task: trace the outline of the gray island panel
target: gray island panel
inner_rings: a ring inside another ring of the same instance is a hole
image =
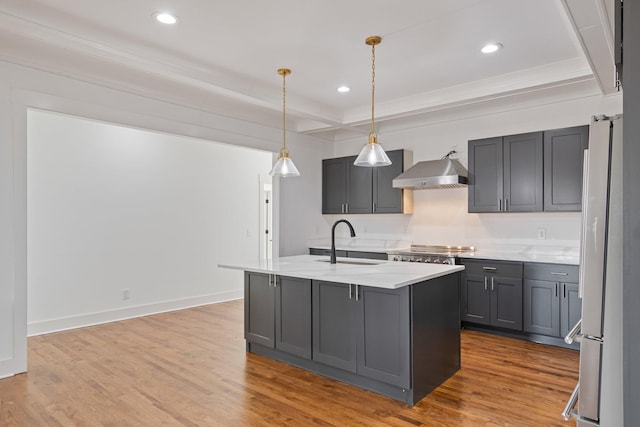
[[[311,308],[307,314],[298,312],[297,319],[311,319],[310,333],[313,337],[312,356],[311,360],[280,349],[277,344],[271,345],[247,338],[247,351],[265,356],[405,402],[412,406],[460,369],[460,338],[459,303],[460,273],[455,269],[453,272],[396,289],[388,289],[315,280],[301,280],[299,286],[312,286]],[[247,304],[256,304],[256,299],[246,294],[245,309],[251,309]],[[261,273],[246,274],[246,279],[253,279]],[[266,296],[265,305],[270,305],[273,298]],[[279,305],[278,310],[287,309]]]

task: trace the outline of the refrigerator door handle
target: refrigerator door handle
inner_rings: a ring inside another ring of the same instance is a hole
[[[580,343],[582,336],[580,335],[581,329],[581,325],[582,321],[581,318],[566,336],[565,336],[564,340],[567,344],[571,344],[575,341]]]
[[[573,409],[577,403],[579,392],[579,382],[578,382],[571,395],[562,413],[564,420],[567,421],[571,418],[578,418],[577,412]]]
[[[580,250],[579,280],[578,293],[578,298],[582,299],[584,290],[585,265],[586,249],[586,242],[587,228],[584,223],[587,217],[588,201],[588,193],[587,189],[589,178],[589,150],[584,150],[583,165],[582,201],[582,219],[583,223],[581,228],[582,232]]]

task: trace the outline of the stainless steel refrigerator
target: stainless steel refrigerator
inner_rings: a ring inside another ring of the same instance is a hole
[[[616,310],[621,309],[617,292],[621,287],[621,210],[622,168],[621,156],[622,142],[622,116],[609,117],[599,116],[593,118],[590,126],[589,147],[585,152],[583,176],[582,226],[579,286],[579,296],[582,300],[582,318],[565,339],[569,344],[574,340],[580,342],[580,362],[579,381],[563,413],[565,420],[575,418],[577,427],[615,425],[602,419],[602,409],[617,398],[615,390],[603,392],[603,385],[610,388],[617,369],[615,365],[617,337],[620,331],[616,324]]]

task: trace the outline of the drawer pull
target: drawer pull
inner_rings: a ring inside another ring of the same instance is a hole
[[[566,272],[550,272],[551,275],[560,276],[566,276],[569,274]]]
[[[488,267],[484,266],[482,267],[484,271],[495,271],[498,269],[495,267]]]

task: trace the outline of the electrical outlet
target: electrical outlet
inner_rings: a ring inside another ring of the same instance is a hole
[[[130,297],[130,290],[128,289],[123,289],[122,292],[122,300],[128,300]]]
[[[546,238],[546,229],[544,228],[539,228],[537,231],[537,235],[538,239],[543,240],[547,239]]]

